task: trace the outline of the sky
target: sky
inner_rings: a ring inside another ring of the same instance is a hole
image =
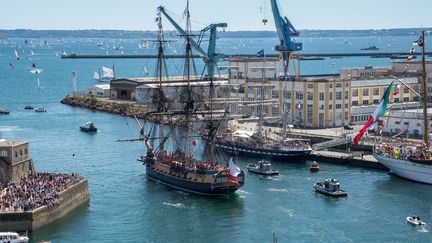
[[[89,29],[152,30],[156,30],[155,19],[157,6],[164,5],[168,12],[173,14],[174,19],[185,22],[181,17],[186,5],[186,0],[28,0],[10,0],[1,2],[0,29],[59,29],[66,30]],[[287,16],[297,29],[330,29],[334,30],[347,29],[377,29],[423,27],[432,27],[432,15],[430,11],[432,7],[432,0],[405,1],[401,0],[279,0],[283,14]],[[228,24],[227,31],[250,30],[275,30],[271,10],[270,0],[190,0],[190,11],[192,19],[193,29],[200,29],[211,23],[219,23],[224,22]],[[262,23],[263,17],[268,19],[267,26]],[[173,30],[171,26],[165,25],[164,29]]]

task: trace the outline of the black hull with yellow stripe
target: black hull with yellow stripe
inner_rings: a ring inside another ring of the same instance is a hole
[[[173,168],[169,165],[155,162],[156,163],[146,163],[146,172],[148,179],[175,189],[196,194],[207,196],[226,196],[238,190],[244,183],[244,172],[242,171],[236,178],[237,182],[229,181],[229,170],[223,170],[218,171],[214,170],[193,170]]]

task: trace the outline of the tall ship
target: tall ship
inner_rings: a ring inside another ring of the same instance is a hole
[[[425,60],[425,35],[423,30],[418,45],[422,47],[422,90],[421,99],[423,102],[423,115],[424,131],[423,132],[424,142],[418,143],[390,140],[389,141],[383,140],[374,148],[374,156],[378,162],[389,168],[393,173],[401,177],[414,181],[430,184],[432,184],[432,158],[430,150],[430,146],[428,132],[428,105]]]
[[[166,65],[164,58],[164,41],[160,6],[157,19],[159,29],[158,40],[158,61],[156,69],[159,80],[159,86],[154,90],[153,99],[156,110],[150,114],[160,120],[149,131],[145,131],[146,126],[142,126],[139,140],[144,142],[147,150],[146,154],[139,159],[146,166],[146,174],[149,179],[161,184],[183,191],[208,196],[226,196],[238,190],[244,183],[244,173],[239,167],[235,165],[232,159],[228,160],[224,163],[220,163],[216,160],[214,140],[219,125],[212,121],[212,101],[209,110],[210,119],[207,125],[209,132],[206,136],[210,142],[209,146],[205,149],[206,154],[205,159],[196,159],[193,146],[197,143],[194,138],[199,137],[193,130],[193,123],[198,114],[202,116],[202,112],[197,111],[195,101],[192,96],[191,75],[191,38],[189,8],[189,3],[186,9],[187,13],[185,38],[186,42],[185,78],[183,78],[184,89],[186,94],[182,102],[184,105],[182,110],[170,110],[167,101],[167,97],[164,90],[164,75],[168,76],[164,69]],[[213,88],[213,79],[209,79],[210,101],[212,100]],[[168,141],[175,147],[172,152],[166,149]],[[154,143],[159,140],[158,146]],[[167,126],[169,131],[166,131]]]
[[[258,121],[254,132],[244,130],[230,131],[229,129],[217,136],[216,143],[216,147],[223,149],[226,153],[238,154],[246,156],[290,162],[299,162],[306,161],[303,159],[313,151],[308,140],[292,138],[287,138],[286,133],[286,112],[283,110],[283,127],[281,135],[273,134],[270,136],[263,130],[264,118],[264,81],[264,75],[266,68],[263,63],[263,67],[253,67],[252,69],[256,71],[261,71],[262,75],[262,81],[258,91],[261,95],[258,110]]]

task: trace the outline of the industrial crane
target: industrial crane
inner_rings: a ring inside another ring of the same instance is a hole
[[[302,50],[302,43],[296,42],[294,38],[295,37],[299,36],[299,33],[290,22],[287,17],[282,17],[280,8],[278,4],[277,0],[270,0],[271,2],[272,11],[278,36],[280,41],[279,45],[275,46],[275,50],[280,52],[280,56],[282,57],[284,70],[283,77],[279,82],[279,112],[281,115],[283,122],[283,137],[285,137],[286,133],[288,118],[287,116],[291,113],[291,117],[294,117],[294,105],[292,105],[291,108],[291,112],[287,111],[286,106],[284,99],[284,94],[287,90],[287,82],[289,75],[289,68],[291,61],[293,65],[295,77],[298,77],[299,73],[298,69],[300,65],[300,54],[297,55],[297,67],[294,58],[294,52],[298,52]],[[291,85],[291,94],[292,94],[290,103],[294,104],[294,89],[294,85]]]
[[[280,45],[275,46],[275,50],[280,52],[283,60],[284,65],[284,74],[285,78],[288,74],[290,62],[293,62],[294,67],[295,75],[298,76],[298,72],[295,65],[294,60],[294,52],[301,51],[302,49],[302,43],[296,42],[295,41],[294,37],[299,36],[299,33],[290,22],[287,17],[282,17],[281,14],[280,8],[278,4],[277,0],[270,0],[271,2],[272,11],[278,36],[280,40]]]
[[[224,58],[226,56],[222,53],[216,53],[216,35],[218,27],[223,28],[227,27],[227,23],[220,23],[216,24],[212,24],[201,30],[201,34],[207,31],[210,31],[208,50],[206,53],[197,42],[190,38],[190,42],[193,48],[197,51],[199,55],[203,60],[206,66],[207,72],[207,79],[214,79],[215,69],[219,60]],[[181,28],[166,11],[164,7],[160,6],[158,9],[168,20],[174,27],[178,31],[179,31],[181,36],[188,38],[186,31]]]

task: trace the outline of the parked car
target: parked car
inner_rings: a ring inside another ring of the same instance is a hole
[[[353,130],[354,128],[352,126],[348,125],[344,125],[344,129],[349,130]]]

